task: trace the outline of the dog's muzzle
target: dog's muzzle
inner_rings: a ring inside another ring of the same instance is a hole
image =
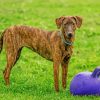
[[[73,37],[73,34],[71,33],[67,33],[67,36],[69,39]]]

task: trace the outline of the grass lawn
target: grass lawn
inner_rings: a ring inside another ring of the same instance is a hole
[[[100,100],[100,97],[96,96],[72,96],[70,93],[69,89],[70,83],[75,74],[76,74],[83,71],[93,71],[95,67],[100,65],[100,0],[0,0],[0,31],[2,31],[6,28],[12,25],[20,24],[21,25],[29,25],[42,28],[48,30],[53,30],[57,29],[56,25],[55,24],[55,18],[59,17],[63,15],[77,15],[82,16],[83,20],[83,24],[81,28],[76,32],[76,40],[74,46],[74,52],[69,65],[68,79],[66,92],[65,90],[64,92],[61,86],[61,74],[60,75],[60,92],[58,93],[57,94],[54,90],[53,75],[53,69],[52,62],[48,61],[41,57],[37,54],[26,48],[23,49],[22,52],[20,59],[14,67],[12,71],[10,79],[11,83],[10,87],[6,87],[4,83],[2,71],[4,70],[6,64],[6,60],[5,49],[0,55],[0,100]],[[61,68],[60,67],[60,72],[61,72]]]

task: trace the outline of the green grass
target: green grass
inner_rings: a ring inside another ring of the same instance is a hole
[[[29,25],[49,30],[56,30],[55,19],[56,18],[63,15],[77,15],[82,16],[83,20],[83,24],[81,28],[76,32],[76,39],[74,47],[74,52],[69,65],[68,80],[67,88],[64,92],[61,86],[61,73],[60,76],[60,92],[58,93],[55,92],[53,86],[54,88],[53,79],[53,69],[52,62],[46,60],[35,53],[26,48],[23,49],[20,59],[14,67],[12,71],[10,79],[11,83],[10,87],[6,87],[4,83],[2,71],[4,70],[6,64],[6,60],[5,49],[0,55],[0,100],[99,100],[100,98],[96,96],[72,96],[70,93],[69,89],[70,83],[75,74],[76,74],[83,71],[93,71],[95,67],[100,65],[100,1],[98,0],[0,0],[0,31],[2,31],[8,27],[12,25],[20,24],[23,25]]]

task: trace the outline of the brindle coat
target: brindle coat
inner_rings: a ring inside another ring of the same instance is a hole
[[[70,58],[72,54],[72,49],[73,47],[71,43],[75,42],[74,41],[74,36],[76,28],[77,26],[78,28],[80,27],[82,23],[82,19],[80,17],[76,16],[72,16],[68,17],[61,17],[56,19],[56,23],[59,29],[61,30],[51,32],[37,28],[26,26],[12,26],[5,30],[2,35],[0,41],[0,53],[4,44],[6,50],[7,62],[6,69],[5,67],[4,74],[4,78],[7,86],[9,83],[9,78],[12,67],[13,67],[19,58],[20,56],[21,51],[23,47],[27,47],[31,49],[39,54],[43,57],[49,60],[53,61],[54,75],[55,90],[58,91],[59,91],[59,81],[58,83],[59,75],[59,66],[61,63],[62,67],[62,84],[63,88],[66,88],[66,82],[68,67],[68,63]],[[69,32],[70,34],[72,36],[69,36]]]

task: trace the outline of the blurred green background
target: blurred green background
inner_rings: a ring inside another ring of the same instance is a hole
[[[70,83],[75,74],[76,74],[83,71],[93,71],[95,67],[100,65],[100,0],[0,0],[0,30],[1,32],[8,27],[14,25],[28,25],[37,27],[48,30],[56,30],[57,28],[55,23],[55,19],[61,16],[69,16],[71,15],[76,16],[74,15],[81,16],[83,19],[83,23],[82,27],[78,30],[76,32],[76,38],[74,46],[74,52],[69,65],[68,79],[66,92],[65,90],[64,92],[60,84],[60,92],[58,93],[57,94],[54,90],[53,75],[53,69],[52,62],[48,61],[41,57],[37,54],[26,48],[23,49],[22,52],[21,56],[19,60],[12,70],[11,77],[10,76],[11,83],[10,87],[6,87],[4,83],[2,71],[3,71],[6,65],[6,60],[5,49],[0,55],[0,100],[99,100],[100,98],[96,96],[72,96],[70,93],[69,89]],[[60,75],[60,82],[61,84],[61,74]],[[60,67],[60,71],[61,73],[61,68]]]

